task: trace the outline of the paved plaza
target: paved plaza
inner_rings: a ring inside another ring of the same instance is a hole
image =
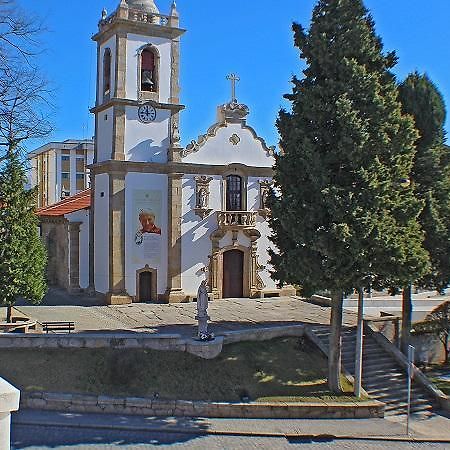
[[[75,321],[77,332],[109,332],[120,331],[162,333],[175,333],[184,336],[191,336],[195,334],[197,323],[195,319],[196,313],[196,303],[170,304],[146,304],[136,303],[131,305],[111,306],[15,306],[15,314],[26,316],[39,322],[48,321]],[[208,311],[211,318],[211,329],[214,333],[219,334],[224,331],[305,323],[314,324],[328,324],[330,319],[330,308],[315,305],[294,297],[283,297],[279,298],[253,299],[233,299],[211,301]],[[356,314],[352,312],[345,312],[344,317],[344,325],[352,325],[356,323]]]
[[[13,314],[28,317],[39,322],[50,321],[74,321],[77,332],[100,332],[109,333],[117,331],[124,332],[176,333],[185,336],[192,336],[196,330],[196,303],[166,304],[137,303],[128,305],[104,306],[96,298],[82,295],[70,295],[61,290],[51,288],[42,305],[30,306],[23,302],[19,302]],[[329,324],[330,316],[330,308],[316,305],[297,297],[279,297],[259,299],[227,299],[210,302],[208,312],[211,318],[211,328],[214,333],[219,334],[224,331],[306,323],[311,324]],[[366,298],[365,317],[378,317],[381,311],[394,313],[393,309],[398,309],[402,296]],[[422,293],[413,296],[414,310],[418,311],[431,310],[441,303],[450,299],[449,295],[441,296],[434,293]],[[354,299],[347,299],[344,303],[344,326],[356,325],[356,307]],[[6,308],[0,308],[0,321],[6,317]]]

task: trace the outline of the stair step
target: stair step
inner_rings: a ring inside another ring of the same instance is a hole
[[[369,396],[386,404],[386,415],[399,415],[406,414],[407,408],[407,371],[399,365],[390,353],[385,351],[371,336],[365,334],[363,340],[363,377],[362,384]],[[356,344],[356,328],[347,328],[342,331],[342,364],[344,369],[354,375]],[[420,388],[415,384],[412,389],[411,413],[418,415],[430,415],[434,405],[433,401],[424,389]],[[327,350],[329,346],[329,328],[319,327],[313,330]]]

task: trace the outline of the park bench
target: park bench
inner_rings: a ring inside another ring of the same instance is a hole
[[[70,332],[75,330],[75,323],[70,321],[48,321],[46,322],[42,322],[43,331],[47,333],[52,332],[66,332],[70,333]]]

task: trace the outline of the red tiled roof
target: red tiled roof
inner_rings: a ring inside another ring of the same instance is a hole
[[[50,206],[39,208],[36,213],[40,216],[63,216],[66,214],[72,213],[80,210],[90,208],[91,202],[91,189],[86,189],[73,196],[65,198],[61,201]]]

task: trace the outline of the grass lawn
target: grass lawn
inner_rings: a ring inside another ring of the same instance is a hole
[[[450,396],[450,381],[440,379],[440,376],[450,376],[450,365],[436,365],[431,368],[427,374],[430,378],[433,383],[446,395]]]
[[[152,397],[156,391],[161,399],[205,400],[214,401],[239,401],[242,396],[247,396],[253,401],[304,401],[316,399],[344,401],[352,399],[351,386],[343,377],[345,392],[342,396],[332,395],[328,390],[326,379],[327,373],[327,361],[316,347],[306,341],[301,345],[299,338],[279,338],[271,341],[239,343],[225,346],[220,356],[212,360],[204,360],[188,353],[145,350],[69,349],[43,350],[39,349],[21,350],[0,350],[0,375],[22,390],[100,394],[123,396]]]
[[[432,378],[432,382],[445,394],[448,396],[450,396],[450,381],[445,381],[434,378]]]

